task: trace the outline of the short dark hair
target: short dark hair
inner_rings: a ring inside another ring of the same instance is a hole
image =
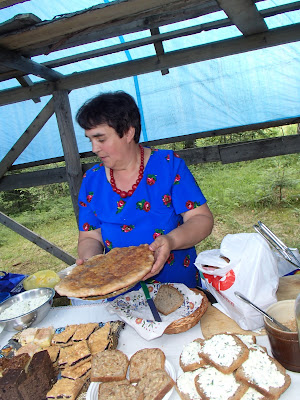
[[[86,130],[92,129],[101,124],[107,124],[115,130],[121,139],[131,126],[135,128],[134,142],[138,143],[140,138],[141,128],[141,122],[140,113],[136,103],[133,97],[123,91],[117,91],[115,92],[111,92],[103,93],[92,98],[87,101],[81,106],[76,115],[76,120],[81,127]]]

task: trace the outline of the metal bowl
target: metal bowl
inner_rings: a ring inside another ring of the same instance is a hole
[[[31,326],[34,322],[37,323],[43,320],[48,313],[52,305],[55,292],[53,288],[47,288],[43,287],[26,291],[13,296],[6,300],[0,304],[0,324],[8,331],[20,331],[27,328]],[[31,310],[16,317],[8,319],[2,319],[1,314],[5,309],[11,306],[15,303],[19,303],[30,300],[38,298],[42,296],[47,296],[48,299],[41,305]]]

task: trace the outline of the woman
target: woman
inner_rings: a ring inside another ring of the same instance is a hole
[[[195,245],[210,235],[213,225],[213,217],[207,205],[206,200],[183,160],[170,150],[152,150],[139,144],[141,127],[139,110],[133,98],[124,92],[103,93],[87,102],[79,109],[76,118],[78,123],[85,130],[85,134],[92,144],[92,151],[101,159],[101,163],[91,169],[84,175],[79,196],[79,217],[78,264],[95,255],[108,251],[114,247],[123,247],[148,243],[154,254],[155,261],[152,270],[143,279],[152,277],[161,282],[181,282],[190,287],[196,287],[196,270],[194,263],[196,256]]]

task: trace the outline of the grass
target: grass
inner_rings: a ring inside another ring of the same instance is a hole
[[[254,232],[253,226],[259,219],[263,222],[284,242],[290,247],[300,248],[300,181],[299,177],[300,163],[300,158],[298,154],[284,156],[225,165],[219,163],[201,164],[190,166],[191,170],[207,198],[210,207],[215,217],[215,224],[212,234],[196,247],[198,253],[206,249],[219,248],[221,242],[225,235],[231,233]],[[54,244],[76,257],[77,235],[77,228],[70,197],[64,184],[42,188],[33,188],[28,200],[30,207],[18,213],[15,207],[16,200],[0,197],[0,210]],[[0,270],[20,273],[31,274],[39,270],[50,269],[56,271],[66,268],[66,264],[15,233],[1,224],[0,229]]]

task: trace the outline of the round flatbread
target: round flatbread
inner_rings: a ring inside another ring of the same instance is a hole
[[[139,246],[132,246],[121,248],[114,248],[108,253],[104,255],[97,255],[86,261],[84,264],[76,266],[72,271],[55,286],[55,290],[61,295],[71,297],[84,298],[96,296],[104,296],[108,294],[117,295],[111,293],[121,290],[138,282],[151,270],[154,262],[154,257],[153,253],[149,248],[149,244],[143,244]]]

